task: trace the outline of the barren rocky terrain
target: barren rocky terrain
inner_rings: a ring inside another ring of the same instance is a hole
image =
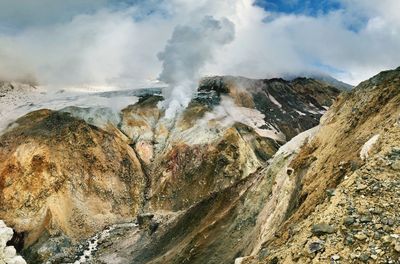
[[[118,113],[102,106],[84,108],[72,105],[56,110],[43,109],[28,113],[11,123],[0,136],[0,216],[15,232],[11,242],[29,263],[302,263],[397,263],[399,259],[398,183],[400,152],[400,89],[400,69],[381,73],[351,90],[343,92],[325,82],[302,78],[286,81],[281,79],[257,80],[235,77],[208,77],[200,83],[197,95],[183,112],[172,119],[165,118],[164,111],[157,106],[163,98],[158,90],[136,93],[137,101],[125,107]]]

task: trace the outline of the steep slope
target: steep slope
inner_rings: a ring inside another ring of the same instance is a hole
[[[107,240],[103,240],[95,259],[101,263],[108,263],[112,258],[115,263],[233,263],[236,257],[249,254],[256,248],[260,248],[262,242],[267,237],[271,237],[284,219],[290,196],[296,186],[296,180],[287,176],[288,165],[301,146],[310,139],[318,129],[312,129],[301,134],[292,139],[285,147],[280,149],[268,166],[264,166],[244,179],[221,191],[213,193],[205,199],[186,210],[170,217],[167,221],[165,216],[156,216],[154,221],[161,225],[156,233],[148,232],[147,228],[130,229],[113,233]]]
[[[399,195],[398,188],[399,184],[400,114],[400,68],[392,71],[383,72],[362,83],[351,92],[340,96],[321,121],[321,127],[311,142],[303,147],[290,165],[293,170],[292,176],[298,181],[297,191],[292,193],[291,208],[287,212],[286,220],[276,234],[275,238],[265,240],[263,245],[264,251],[260,251],[257,256],[245,258],[241,263],[295,263],[396,263],[400,261],[400,247],[399,240],[400,234]]]
[[[118,133],[106,132],[72,117],[68,113],[54,112],[47,110],[41,110],[29,114],[19,119],[15,122],[11,131],[1,136],[0,141],[0,216],[19,233],[23,234],[25,247],[32,245],[40,237],[56,235],[60,233],[73,240],[80,239],[89,235],[103,227],[117,221],[128,220],[136,216],[143,201],[144,177],[140,164],[134,152]]]
[[[227,77],[214,77],[203,80],[200,85],[199,91],[216,91],[218,95],[225,94],[229,94],[238,106],[255,108],[265,115],[264,120],[269,128],[274,128],[280,132],[285,136],[284,141],[287,141],[302,131],[312,128],[319,124],[319,118],[329,107],[332,103],[334,98],[341,92],[335,87],[322,82],[306,78],[296,78],[290,81],[279,79],[272,79],[256,80],[239,77],[225,76]]]
[[[275,211],[280,191],[274,184],[276,175],[273,169],[268,168],[268,161],[282,144],[299,133],[317,124],[322,114],[338,94],[338,89],[310,79],[299,79],[289,82],[282,80],[244,80],[226,78],[214,78],[201,84],[198,95],[184,112],[172,119],[167,119],[157,105],[162,98],[158,92],[137,94],[139,101],[125,108],[117,117],[104,108],[87,108],[69,107],[59,111],[41,110],[30,113],[14,122],[0,138],[0,217],[17,231],[17,242],[30,262],[43,262],[58,263],[74,261],[84,250],[76,243],[90,237],[107,226],[111,226],[92,261],[123,263],[127,261],[163,263],[203,263],[205,258],[210,257],[210,263],[232,262],[238,256],[250,254],[259,242],[252,239],[259,231],[273,227],[278,220],[271,220],[271,225],[264,225],[259,219],[271,196],[275,197],[268,205]],[[112,225],[117,223],[134,221],[137,216],[137,225]],[[279,180],[281,185],[287,180]]]
[[[205,258],[210,263],[231,263],[238,256],[251,253],[254,247],[259,247],[260,242],[253,239],[262,230],[272,229],[282,216],[278,211],[288,205],[278,203],[282,185],[287,184],[286,193],[296,182],[289,184],[286,178],[279,178],[279,187],[274,184],[276,177],[276,170],[282,170],[286,176],[286,169],[276,165],[269,169],[267,161],[284,141],[273,133],[262,133],[270,131],[278,131],[288,138],[309,124],[292,116],[299,116],[297,112],[290,108],[290,104],[298,103],[297,108],[304,112],[310,122],[317,122],[321,114],[310,105],[311,101],[318,105],[331,102],[337,92],[335,88],[327,88],[314,95],[321,103],[312,97],[302,96],[305,89],[312,91],[321,87],[311,87],[318,82],[303,79],[289,84],[282,80],[274,80],[272,86],[284,87],[292,100],[286,100],[280,95],[276,95],[277,99],[265,92],[251,94],[252,89],[257,89],[256,84],[244,88],[243,83],[222,80],[223,90],[217,81],[200,85],[201,92],[181,116],[176,119],[174,125],[165,123],[157,112],[156,104],[159,99],[152,97],[142,100],[136,105],[125,109],[121,129],[134,140],[133,144],[138,153],[143,153],[142,161],[151,160],[145,166],[152,177],[149,210],[155,213],[152,223],[158,226],[157,232],[149,231],[147,227],[120,231],[105,241],[106,248],[101,246],[95,260],[106,263],[111,259],[116,263],[204,263]],[[261,215],[269,214],[264,203],[269,200],[269,210],[277,210],[277,216],[265,224],[259,220]],[[253,97],[262,100],[271,106],[257,109]],[[244,111],[252,107],[264,114],[258,122],[253,122],[257,111]],[[293,122],[293,126],[287,125],[287,134],[282,133],[285,122]],[[284,116],[285,120],[276,119],[277,114]],[[280,158],[279,164],[286,160],[286,156]],[[298,85],[297,90],[293,89],[294,84]],[[225,103],[229,100],[237,104]],[[281,104],[276,100],[283,100]],[[279,88],[274,92],[278,94]]]

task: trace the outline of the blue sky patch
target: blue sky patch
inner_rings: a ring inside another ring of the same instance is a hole
[[[341,8],[341,6],[338,0],[256,0],[255,3],[256,5],[261,7],[270,12],[282,13],[289,14],[302,14],[310,16],[315,16],[327,13],[331,11],[337,10]]]
[[[315,63],[311,63],[311,65],[317,68],[323,72],[328,73],[334,75],[344,74],[347,72],[343,70],[321,62],[317,61],[313,62]]]

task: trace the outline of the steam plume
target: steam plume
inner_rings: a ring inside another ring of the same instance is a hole
[[[200,70],[209,62],[213,59],[214,51],[224,45],[228,44],[234,40],[235,28],[233,23],[225,17],[218,21],[211,16],[206,16],[196,25],[176,26],[163,52],[158,54],[158,58],[162,63],[163,69],[158,79],[169,86],[164,95],[165,99],[162,106],[166,108],[166,117],[170,118],[174,117],[176,113],[187,106],[196,90],[198,83]]]

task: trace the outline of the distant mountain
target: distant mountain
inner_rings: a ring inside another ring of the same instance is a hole
[[[350,91],[354,86],[351,85],[336,79],[331,76],[326,74],[312,73],[303,73],[305,74],[295,75],[285,75],[283,78],[287,80],[290,80],[298,78],[300,76],[306,77],[307,78],[311,78],[320,81],[324,82],[339,89],[339,90],[346,91]]]
[[[341,90],[348,91],[352,89],[353,89],[354,86],[338,80],[328,75],[312,75],[308,77],[325,82]]]

